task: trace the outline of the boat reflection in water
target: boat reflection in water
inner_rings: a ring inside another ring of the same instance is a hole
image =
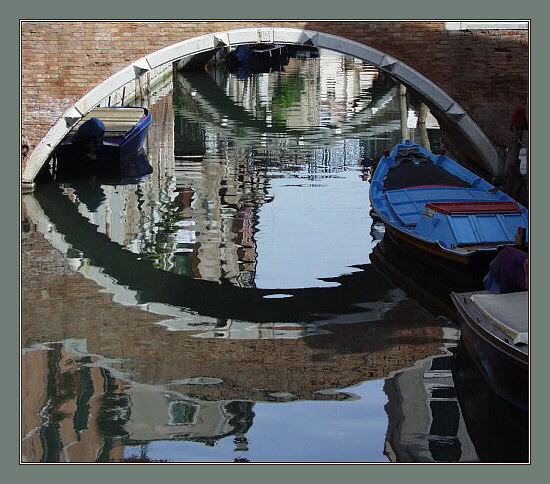
[[[474,455],[482,462],[527,462],[529,450],[528,412],[526,406],[519,407],[508,402],[491,387],[474,362],[462,333],[458,346],[451,349],[453,356],[449,359],[447,367],[453,373],[449,377],[448,389],[438,388],[437,393],[453,394],[458,400],[467,431],[475,447]],[[471,272],[457,270],[452,264],[442,264],[398,243],[386,233],[381,238],[371,254],[372,263],[385,273],[395,284],[417,300],[439,318],[448,318],[460,327],[461,333],[468,330],[453,303],[451,293],[477,293],[483,286],[483,271],[475,266]],[[527,392],[526,386],[528,377],[526,367],[522,366],[521,388]],[[459,412],[457,408],[447,414],[446,424],[451,426],[453,412]],[[445,452],[458,452],[448,440]],[[451,408],[447,402],[447,412]]]
[[[449,262],[442,262],[392,237],[390,233],[386,231],[370,254],[371,262],[391,280],[394,285],[402,289],[419,301],[434,314],[452,318],[456,322],[458,322],[456,310],[453,305],[450,296],[450,292],[463,292],[483,289],[483,277],[486,271],[482,268],[476,267],[467,268],[462,264],[453,264]],[[379,223],[375,222],[372,229],[379,233]]]
[[[529,422],[528,413],[520,410],[509,404],[493,391],[481,374],[465,345],[464,341],[460,340],[452,367],[453,379],[463,416],[470,436],[475,446],[476,451],[482,461],[499,463],[510,462],[529,462]]]

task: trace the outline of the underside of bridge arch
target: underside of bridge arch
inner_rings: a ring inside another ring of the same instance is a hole
[[[58,145],[77,122],[114,92],[148,72],[164,65],[219,49],[241,45],[260,43],[271,43],[291,45],[304,45],[334,51],[360,59],[390,74],[401,83],[415,91],[432,110],[441,123],[461,137],[474,153],[477,164],[485,171],[493,176],[498,176],[502,170],[502,161],[497,150],[480,128],[475,124],[462,107],[430,80],[399,60],[380,51],[359,43],[341,37],[315,31],[271,27],[232,30],[210,34],[186,40],[156,51],[137,60],[99,84],[66,110],[32,152],[25,167],[22,177],[23,191],[33,191],[35,179],[43,166],[47,163]]]

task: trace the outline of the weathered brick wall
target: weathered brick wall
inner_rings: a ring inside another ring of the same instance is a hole
[[[27,139],[30,152],[63,112],[87,92],[102,81],[139,58],[169,45],[205,34],[242,28],[275,26],[325,32],[359,42],[382,51],[406,63],[434,82],[460,104],[498,147],[504,146],[508,131],[508,122],[512,109],[518,105],[526,106],[528,97],[528,35],[526,31],[445,31],[444,22],[387,22],[383,21],[361,22],[332,21],[266,22],[181,22],[177,21],[155,22],[90,21],[86,22],[25,22],[21,24],[22,71],[22,134]]]

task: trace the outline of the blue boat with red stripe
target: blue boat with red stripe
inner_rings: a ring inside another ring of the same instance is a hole
[[[481,256],[489,261],[502,246],[518,244],[519,238],[526,249],[528,241],[528,210],[505,193],[443,154],[430,153],[422,147],[406,140],[384,154],[377,165],[370,182],[370,201],[375,214],[381,219],[390,235],[428,253],[447,259],[467,264]]]

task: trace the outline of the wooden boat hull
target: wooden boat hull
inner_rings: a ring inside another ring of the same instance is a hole
[[[524,231],[527,236],[528,211],[508,196],[446,156],[433,154],[409,142],[395,145],[393,150],[381,159],[372,177],[369,195],[375,216],[381,220],[393,237],[427,253],[458,263],[469,264],[480,259],[487,261],[493,258],[499,248],[516,243],[517,231]]]
[[[496,255],[497,246],[479,250],[473,250],[464,254],[444,250],[436,243],[428,242],[398,230],[391,226],[387,226],[387,233],[398,243],[402,242],[418,250],[447,262],[453,263],[457,263],[463,266],[482,266],[487,269],[489,261]],[[486,273],[486,269],[482,272]]]
[[[461,318],[461,335],[467,350],[483,376],[494,392],[507,402],[522,411],[528,412],[529,390],[529,364],[528,345],[514,345],[509,336],[492,324],[483,312],[478,309],[471,299],[471,295],[479,294],[481,293],[451,293],[451,298],[457,309]]]

